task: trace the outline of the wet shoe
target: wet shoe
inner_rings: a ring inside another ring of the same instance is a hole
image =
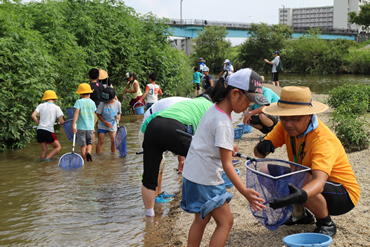
[[[156,196],[155,201],[155,202],[159,203],[163,203],[168,202],[171,200],[169,199],[165,199],[161,196],[160,195]]]
[[[315,233],[319,233],[327,235],[331,237],[332,237],[336,234],[337,230],[335,223],[332,221],[328,224],[323,224],[322,222],[318,221],[316,224],[317,228],[315,228],[313,232]]]
[[[90,153],[88,153],[87,152],[86,157],[87,162],[92,162],[92,157]]]
[[[51,161],[51,159],[43,159],[40,161]]]
[[[167,192],[163,191],[162,193],[157,196],[160,196],[165,199],[168,198],[174,197],[176,195],[174,194],[168,194]]]
[[[284,225],[288,225],[305,224],[311,224],[315,223],[315,218],[313,214],[309,211],[306,208],[306,216],[303,217],[295,221],[293,221],[293,216],[290,217],[287,221],[282,224]]]

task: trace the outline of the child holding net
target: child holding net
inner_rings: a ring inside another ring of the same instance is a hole
[[[250,69],[242,69],[228,77],[226,71],[219,78],[211,95],[212,100],[216,103],[208,109],[199,123],[198,130],[194,136],[188,153],[186,159],[183,171],[183,181],[181,206],[183,210],[189,213],[195,213],[195,219],[189,231],[188,242],[188,246],[199,246],[201,242],[204,230],[206,226],[212,217],[216,220],[217,226],[210,241],[209,246],[224,246],[233,223],[233,218],[228,204],[233,196],[226,191],[222,175],[224,170],[228,177],[238,190],[250,203],[254,210],[261,210],[266,207],[260,203],[265,201],[260,198],[258,193],[251,189],[247,189],[241,180],[232,164],[232,157],[237,148],[233,145],[234,139],[234,129],[232,124],[231,115],[232,111],[239,113],[247,109],[252,102],[262,105],[270,104],[262,95],[262,79],[257,73]]]

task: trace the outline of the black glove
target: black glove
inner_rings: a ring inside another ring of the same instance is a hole
[[[263,140],[257,144],[257,150],[260,154],[264,156],[269,152],[274,153],[275,148],[273,144],[270,140]]]
[[[308,200],[308,196],[306,191],[302,190],[299,189],[292,184],[289,183],[288,185],[290,194],[287,196],[282,198],[276,199],[273,202],[269,203],[270,207],[274,209],[280,208],[293,204],[303,204]]]

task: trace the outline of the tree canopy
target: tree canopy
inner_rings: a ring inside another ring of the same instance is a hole
[[[370,25],[370,4],[368,3],[361,6],[360,5],[360,10],[358,14],[354,11],[349,13],[349,21],[350,23],[354,23],[363,27],[363,29],[367,30]]]
[[[204,31],[198,31],[198,37],[194,39],[194,43],[196,44],[194,48],[194,52],[192,55],[192,60],[196,61],[201,57],[206,60],[206,64],[210,69],[210,70],[214,72],[218,72],[222,71],[223,67],[223,62],[227,57],[228,51],[231,46],[231,42],[225,38],[228,33],[225,27],[213,25],[204,27]]]

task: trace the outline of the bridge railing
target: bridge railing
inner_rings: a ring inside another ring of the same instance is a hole
[[[174,26],[206,26],[211,25],[224,26],[228,28],[243,29],[248,29],[252,26],[251,25],[250,23],[236,22],[216,21],[209,20],[193,19],[173,19],[171,18],[166,24]],[[339,29],[330,27],[326,27],[324,28],[320,28],[321,32],[325,34],[334,34],[351,35],[355,35],[358,33],[358,29]],[[300,33],[298,32],[306,33],[311,28],[309,27],[299,27],[291,26],[294,32]],[[271,26],[273,25],[269,25],[267,26]]]

